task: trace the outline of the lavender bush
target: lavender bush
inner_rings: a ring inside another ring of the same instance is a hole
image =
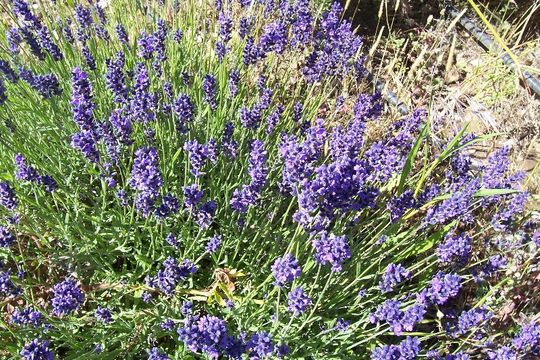
[[[532,359],[540,356],[540,327],[537,303],[516,302],[527,295],[538,268],[539,220],[525,210],[528,196],[521,184],[524,176],[509,172],[508,149],[497,150],[483,167],[474,169],[464,150],[483,138],[461,132],[442,150],[429,143],[429,115],[422,108],[398,120],[385,115],[379,94],[361,94],[358,90],[364,75],[362,45],[336,3],[322,9],[308,1],[114,1],[105,7],[95,2],[40,2],[38,7],[21,0],[10,0],[2,4],[2,34],[0,52],[0,357],[31,359],[192,359],[196,358],[431,359]]]

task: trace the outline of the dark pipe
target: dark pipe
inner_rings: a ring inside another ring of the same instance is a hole
[[[504,54],[501,59],[507,66],[516,71],[517,66],[508,53],[500,48],[492,39],[489,35],[475,25],[473,21],[465,16],[461,16],[459,22],[470,34],[476,38],[485,49],[495,52],[504,51]],[[540,81],[528,72],[524,71],[521,73],[524,79],[531,89],[535,92],[537,96],[540,96]],[[448,14],[454,18],[458,17],[461,13],[453,6],[448,4],[447,9]]]
[[[399,100],[396,94],[391,91],[384,92],[385,85],[380,81],[374,77],[374,76],[371,72],[367,71],[367,77],[368,81],[374,85],[376,90],[381,93],[387,102],[396,107],[401,114],[405,115],[409,114],[409,110],[405,104]]]

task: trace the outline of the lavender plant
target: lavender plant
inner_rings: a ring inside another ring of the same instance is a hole
[[[23,0],[10,0],[1,5],[0,72],[0,355],[6,358],[41,359],[82,359],[303,358],[326,359],[530,359],[540,356],[538,309],[534,303],[525,304],[511,319],[500,316],[513,289],[525,288],[529,273],[538,272],[539,220],[525,210],[528,193],[523,190],[522,175],[509,172],[507,148],[493,154],[483,168],[473,168],[464,150],[484,138],[461,132],[442,150],[429,142],[429,115],[422,108],[398,120],[385,113],[379,94],[359,93],[364,74],[361,38],[354,33],[337,3],[322,9],[306,0],[288,1],[114,1],[105,6],[92,2],[40,2],[34,6]]]

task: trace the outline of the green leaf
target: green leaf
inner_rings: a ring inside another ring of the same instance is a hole
[[[517,193],[521,192],[519,190],[511,189],[481,189],[475,193],[474,196],[477,197],[489,197],[499,195],[505,195]]]
[[[404,166],[400,179],[398,187],[398,194],[402,193],[405,183],[412,168],[413,163],[416,156],[418,152],[423,140],[428,132],[429,128],[429,122],[426,124],[417,138],[415,143],[413,147],[409,153]]]
[[[398,254],[397,260],[400,261],[412,256],[417,256],[426,252],[433,248],[453,227],[457,225],[457,220],[445,226],[443,229],[436,232],[428,237],[423,241],[417,244],[414,244],[399,255]]]

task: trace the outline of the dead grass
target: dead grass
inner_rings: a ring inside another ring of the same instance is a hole
[[[451,19],[445,18],[439,2],[426,1],[380,0],[370,2],[377,3],[377,21],[371,20],[371,24],[376,23],[376,30],[367,35],[367,42],[371,45],[368,67],[412,108],[421,106],[429,108],[433,121],[432,136],[434,142],[442,146],[461,128],[468,123],[471,130],[478,134],[501,133],[499,137],[474,149],[470,154],[477,163],[482,163],[491,150],[508,144],[512,150],[512,169],[527,171],[526,187],[532,193],[540,195],[540,99],[520,83],[520,74],[507,68],[499,58],[500,54],[486,52],[462,29]],[[494,26],[490,29],[484,26],[485,31],[493,31],[506,48],[510,50],[522,69],[540,76],[540,39],[533,21],[540,15],[540,4],[516,7],[510,1],[494,3],[487,1],[481,3],[475,2],[485,18]],[[467,8],[467,16],[475,19],[478,26],[482,27],[482,22],[471,7],[464,7],[469,1],[463,1],[461,9]],[[368,25],[357,24],[360,31]],[[355,13],[349,9],[348,14]]]

